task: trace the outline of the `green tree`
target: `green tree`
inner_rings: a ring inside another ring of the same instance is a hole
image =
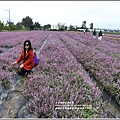
[[[11,30],[15,30],[15,27],[14,22],[9,22],[10,31]]]
[[[0,20],[0,31],[3,30],[4,26],[4,25]]]
[[[5,27],[6,25],[5,29],[8,30],[15,30],[15,27],[14,22],[9,21],[7,20],[6,24]]]
[[[41,24],[40,26],[39,22],[35,22],[35,28],[36,30],[40,30],[41,28]]]
[[[10,27],[5,25],[4,28],[4,30],[10,30]]]
[[[71,31],[74,31],[75,29],[76,28],[72,25],[69,26],[71,27],[69,27]]]
[[[65,23],[60,23],[60,22],[57,24],[59,29],[57,29],[61,31],[65,30]]]
[[[19,30],[21,30],[23,26],[22,22],[18,22],[16,25],[16,29]]]
[[[30,25],[30,29],[28,30],[34,30],[35,28],[35,24],[34,23]]]
[[[65,30],[67,30],[67,28],[69,27],[65,26]]]
[[[50,30],[51,29],[51,25],[49,24],[45,25],[44,26],[44,30]]]
[[[5,26],[9,26],[9,21],[7,19]]]
[[[33,24],[33,23],[32,19],[28,16],[26,16],[26,17],[22,19],[22,24],[27,28],[25,29],[30,30],[30,28]]]
[[[65,30],[65,25],[62,25],[60,30],[63,31]]]

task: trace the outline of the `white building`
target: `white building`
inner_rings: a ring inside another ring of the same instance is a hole
[[[51,29],[54,30],[52,29],[59,30],[59,26],[57,25],[51,25]]]

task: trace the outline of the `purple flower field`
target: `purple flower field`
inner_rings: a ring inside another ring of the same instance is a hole
[[[28,76],[28,80],[25,81],[23,85],[24,87],[23,95],[28,101],[26,106],[29,111],[34,117],[41,118],[98,118],[98,117],[102,118],[106,117],[105,103],[102,99],[103,89],[106,89],[113,96],[114,96],[118,103],[120,103],[120,72],[119,65],[120,67],[119,55],[112,55],[115,54],[119,54],[119,44],[118,40],[112,40],[109,38],[104,38],[102,41],[94,40],[90,34],[84,35],[81,33],[75,32],[41,31],[27,31],[25,32],[1,32],[0,35],[0,81],[0,85],[3,86],[8,87],[12,80],[12,77],[17,70],[18,65],[14,66],[11,66],[11,63],[16,60],[19,56],[23,47],[23,43],[26,39],[30,39],[31,42],[34,49],[39,51],[40,64],[34,68],[34,71]],[[95,78],[101,86],[102,90],[98,87],[97,83],[93,82],[91,75]],[[40,51],[40,48],[48,36],[48,40],[44,46]],[[6,52],[4,48],[8,48]]]
[[[88,39],[82,38],[82,42],[79,34],[79,40],[78,38],[78,33],[77,35],[77,39],[75,42],[75,34],[71,33],[65,33],[65,36],[64,34],[60,34],[59,37],[62,41],[66,41],[67,43],[67,45],[66,45],[69,50],[75,56],[77,60],[85,66],[86,70],[90,72],[95,78],[98,81],[104,86],[104,88],[108,90],[112,96],[114,96],[118,102],[119,105],[120,103],[120,68],[119,70],[120,63],[119,59],[117,59],[114,55],[114,57],[104,53],[99,50],[95,48],[94,44],[95,42],[100,45],[104,43],[106,42],[106,43],[105,46],[106,47],[108,48],[110,44],[110,42],[111,41],[107,42],[106,41],[106,39],[104,39],[101,41],[93,39],[88,37]],[[115,44],[117,46],[117,44],[113,43],[115,42],[111,42],[111,43],[114,47]],[[71,36],[73,38],[71,38],[67,36]],[[118,47],[115,48],[118,50],[119,51]],[[102,49],[102,47],[99,48]],[[93,47],[92,45],[93,42]],[[113,51],[112,47],[111,48]],[[84,41],[85,39],[85,43]],[[118,45],[119,46],[119,43]]]
[[[93,39],[91,34],[89,33],[85,36],[82,35],[82,33],[75,33],[77,34],[73,33],[67,33],[69,32],[63,34],[67,35],[69,37],[74,39],[82,43],[95,49],[100,51],[101,52],[110,56],[118,58],[120,61],[120,56],[119,52],[120,54],[120,48],[119,50],[120,46],[120,35],[111,35],[111,34],[109,35],[105,34],[107,35],[103,36],[103,40],[101,41],[97,40],[97,38],[95,39]],[[111,36],[110,38],[107,36]]]

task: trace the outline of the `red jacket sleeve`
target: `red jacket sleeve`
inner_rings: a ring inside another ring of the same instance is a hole
[[[23,50],[19,58],[17,59],[17,63],[20,63],[24,58],[24,52]]]

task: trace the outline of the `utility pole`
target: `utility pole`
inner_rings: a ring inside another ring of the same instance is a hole
[[[10,9],[9,11],[9,24],[10,22]]]
[[[10,10],[6,10],[4,11],[9,11],[9,24],[10,22]]]
[[[6,10],[4,11],[9,11],[9,24],[8,22],[9,26],[10,30],[11,30],[10,23],[10,10]]]
[[[110,28],[109,28],[111,31],[111,25],[110,23]]]

